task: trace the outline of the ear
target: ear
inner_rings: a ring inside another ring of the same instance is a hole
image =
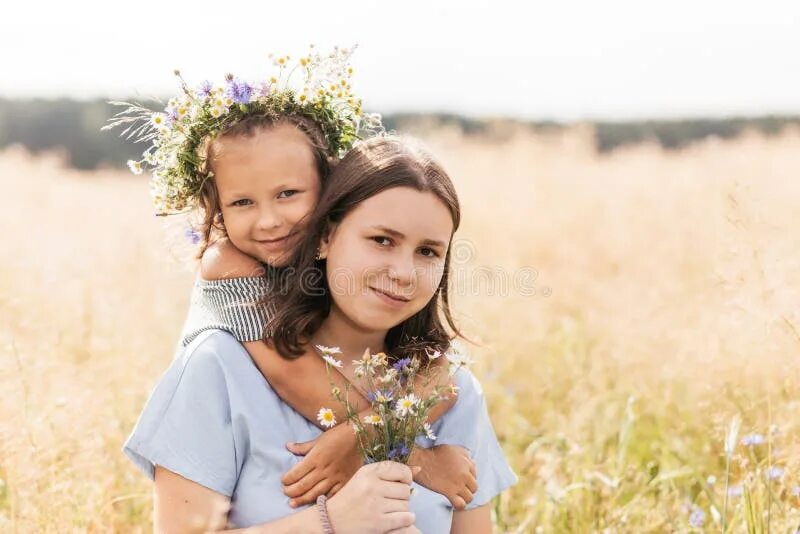
[[[319,259],[323,259],[327,258],[328,253],[332,239],[338,226],[338,223],[328,223],[326,229],[323,233],[319,245]]]

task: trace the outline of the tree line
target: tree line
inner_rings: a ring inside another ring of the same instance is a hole
[[[82,101],[68,99],[46,100],[41,99],[17,100],[0,98],[0,148],[13,144],[21,144],[34,153],[45,150],[60,149],[64,150],[72,166],[81,169],[92,169],[101,166],[123,166],[128,159],[138,159],[144,147],[120,138],[116,132],[101,132],[100,128],[119,109],[102,100]],[[609,152],[620,146],[654,140],[667,149],[678,149],[706,137],[734,138],[748,128],[755,129],[769,135],[776,134],[789,124],[800,124],[800,116],[766,116],[716,119],[656,120],[618,122],[600,121],[593,123],[597,149],[602,152]],[[418,125],[455,125],[467,135],[492,132],[492,119],[479,119],[450,114],[425,114],[402,113],[383,116],[386,128],[402,131]],[[571,125],[549,121],[524,121],[510,119],[514,123],[526,125],[538,130],[563,128]],[[163,107],[150,102],[152,109]]]

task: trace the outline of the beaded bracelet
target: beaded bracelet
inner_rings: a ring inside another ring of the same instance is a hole
[[[326,504],[327,498],[325,495],[321,495],[317,498],[316,502],[323,528],[323,534],[335,534],[328,516]]]

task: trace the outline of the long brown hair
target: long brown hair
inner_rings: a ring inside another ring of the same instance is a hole
[[[422,192],[431,192],[443,202],[451,214],[454,233],[460,223],[460,205],[452,182],[440,164],[426,151],[410,140],[385,136],[373,138],[354,147],[336,166],[323,188],[320,200],[310,220],[307,233],[295,252],[291,267],[278,273],[274,292],[269,298],[271,309],[275,310],[267,329],[277,351],[284,357],[293,358],[303,353],[303,346],[317,330],[330,312],[332,300],[326,277],[326,261],[315,258],[321,239],[337,223],[362,202],[386,190],[397,187],[410,187]],[[424,347],[444,351],[454,336],[460,334],[451,314],[448,288],[451,253],[448,246],[442,279],[429,303],[413,316],[390,329],[386,338],[387,351],[394,357],[405,357]]]
[[[208,139],[200,148],[201,156],[205,163],[201,169],[207,176],[201,189],[199,203],[201,210],[200,234],[201,240],[198,255],[199,259],[211,243],[213,237],[223,237],[227,235],[222,217],[217,186],[212,174],[213,168],[213,160],[218,141],[224,138],[243,137],[251,137],[259,131],[284,124],[294,125],[306,136],[312,149],[319,179],[323,185],[336,161],[331,154],[323,132],[318,124],[306,116],[274,113],[268,114],[252,115],[232,125],[212,139]]]

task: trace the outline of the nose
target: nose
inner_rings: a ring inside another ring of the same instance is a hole
[[[280,227],[282,224],[282,218],[278,212],[271,206],[265,206],[260,209],[256,226],[258,230],[267,231]]]
[[[388,267],[389,276],[393,283],[406,290],[416,284],[417,273],[412,252],[412,254],[404,253],[399,253],[394,255]]]

